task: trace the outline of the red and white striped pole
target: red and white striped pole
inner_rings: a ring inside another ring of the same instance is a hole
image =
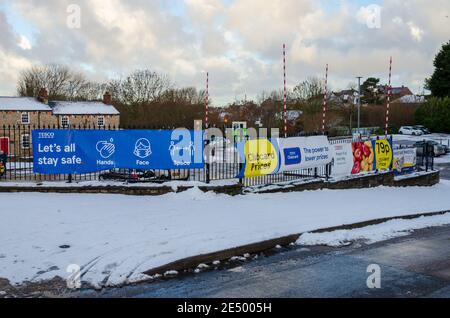
[[[205,102],[205,129],[204,138],[206,153],[205,175],[206,183],[210,183],[210,153],[209,148],[208,150],[206,146],[209,144],[208,127],[209,129],[209,72],[207,72],[206,75],[206,81]]]
[[[328,64],[326,64],[325,82],[325,86],[323,104],[323,111],[322,130],[322,134],[325,135],[326,125],[326,117],[327,107],[328,91],[327,86],[328,88]]]
[[[209,72],[207,72],[206,75],[206,84],[205,101],[205,126],[207,130],[209,127]]]
[[[389,78],[387,90],[387,97],[386,116],[386,120],[385,133],[386,139],[388,135],[389,121],[390,107],[391,93],[391,85],[392,67],[392,55],[390,58],[389,74]]]
[[[283,44],[283,62],[284,82],[284,115],[283,113],[284,121],[284,137],[287,138],[287,90],[286,71],[286,46],[287,45]]]

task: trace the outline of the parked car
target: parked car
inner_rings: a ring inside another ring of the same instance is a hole
[[[232,142],[228,139],[221,137],[215,137],[214,139],[214,135],[209,145],[211,146],[209,147],[224,148],[228,147],[231,143]]]
[[[450,147],[446,145],[442,144],[440,145],[444,148],[445,152],[445,153],[449,153],[450,151]]]
[[[130,183],[145,182],[154,182],[158,183],[173,180],[189,180],[190,176],[190,172],[188,169],[176,170],[139,170],[117,169],[113,169],[99,175],[99,180],[121,181],[125,181]]]
[[[434,141],[428,141],[428,144],[433,146],[434,156],[437,157],[446,154],[446,147]],[[423,156],[424,146],[425,142],[423,141],[418,141],[420,142],[416,142],[414,145],[417,149],[417,155],[419,156]]]
[[[422,125],[416,125],[412,127],[417,130],[421,130],[423,133],[424,134],[431,134],[431,131],[430,133],[429,129]]]
[[[444,145],[437,143],[439,142],[432,141],[430,142],[429,140],[429,143],[433,144],[434,148],[435,156],[437,157],[443,155],[444,155],[448,152],[446,152],[446,147]]]
[[[152,171],[135,170],[121,169],[113,169],[103,173],[99,175],[99,180],[126,181],[131,182],[146,181],[155,179],[155,173]]]
[[[419,136],[423,135],[424,133],[422,130],[414,128],[415,127],[409,126],[404,126],[400,128],[399,133],[400,134],[408,135]]]

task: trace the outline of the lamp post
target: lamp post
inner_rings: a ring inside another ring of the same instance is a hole
[[[358,81],[358,105],[357,103],[358,110],[358,114],[357,123],[358,133],[360,133],[360,125],[361,107],[361,81],[362,77],[360,76],[357,77]]]

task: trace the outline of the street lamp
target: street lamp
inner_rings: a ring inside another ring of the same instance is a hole
[[[358,105],[357,103],[358,109],[358,118],[357,123],[358,133],[360,133],[360,124],[361,106],[361,81],[362,77],[360,76],[359,76],[355,78],[359,79],[358,80]]]

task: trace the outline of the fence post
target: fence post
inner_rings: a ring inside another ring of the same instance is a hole
[[[206,139],[204,143],[205,144],[205,148],[207,151],[206,155],[205,172],[205,181],[208,185],[210,182],[210,160],[209,147],[207,147],[209,143],[208,139],[207,141]]]
[[[428,161],[429,165],[429,169],[432,170],[434,169],[434,156],[435,158],[434,146],[432,145],[428,145],[430,152],[429,163]]]
[[[210,182],[210,165],[211,164],[207,163],[205,165],[205,171],[206,183],[209,184]]]
[[[379,171],[376,167],[375,172],[377,175]],[[380,138],[378,135],[376,139],[377,141],[380,140]],[[375,163],[375,168],[377,165],[375,161]],[[372,150],[374,151],[377,149]]]
[[[243,166],[242,162],[239,162],[239,173],[242,171],[243,167]],[[243,179],[241,176],[239,179],[239,184],[243,184]]]
[[[394,144],[393,135],[391,135],[389,140],[392,154],[392,158],[391,162],[389,166],[389,171],[393,172],[394,156]]]

